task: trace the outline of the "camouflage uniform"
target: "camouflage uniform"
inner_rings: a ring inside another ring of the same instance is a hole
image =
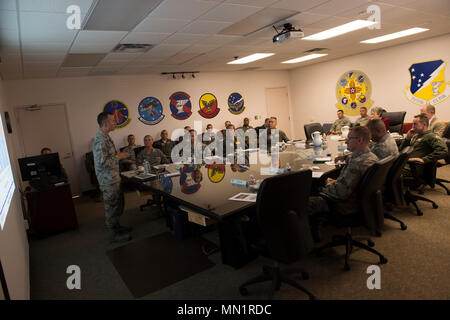
[[[96,135],[94,140],[93,149],[94,162],[96,174],[100,189],[103,193],[105,207],[106,225],[112,231],[119,227],[119,219],[123,212],[124,208],[124,195],[121,186],[121,180],[119,170],[119,162],[117,153],[114,144],[109,135],[100,130],[99,130]]]
[[[325,187],[322,190],[327,196],[335,200],[333,209],[342,214],[351,214],[358,211],[357,188],[361,180],[367,169],[378,161],[378,157],[368,149],[360,151],[350,154],[346,159],[346,165],[341,170],[336,182]],[[321,212],[326,212],[331,211],[327,203],[322,197],[310,197],[307,208],[309,215]]]
[[[149,162],[151,166],[153,166],[161,164],[166,164],[171,163],[160,149],[153,148],[149,153],[145,147],[137,156],[136,162],[137,166],[141,166],[146,159]]]
[[[400,150],[408,146],[412,146],[413,150],[409,157],[412,158],[419,158],[423,159],[425,164],[436,161],[440,159],[444,159],[448,155],[448,151],[446,143],[430,130],[429,130],[420,135],[416,135],[410,139],[405,139],[400,146]],[[409,165],[410,164],[406,164],[403,170],[403,175],[411,175],[411,169]],[[423,168],[423,166],[417,166],[417,172],[418,176],[421,176]]]
[[[444,133],[446,127],[445,123],[441,121],[437,118],[434,116],[429,123],[429,129],[439,137],[442,137]]]
[[[351,122],[348,118],[344,117],[342,119],[338,119],[335,121],[330,129],[331,133],[332,132],[334,131],[339,133],[340,135],[342,127],[346,126],[350,127],[351,126]]]
[[[129,153],[129,157],[120,161],[122,164],[127,165],[127,169],[130,170],[136,170],[136,164],[134,163],[132,163],[136,161],[136,156],[134,150],[136,148],[140,147],[140,145],[134,145],[132,146],[128,145],[122,149],[122,153],[123,152]]]
[[[164,142],[162,139],[160,139],[153,143],[153,147],[161,150],[170,161],[171,157],[171,153],[173,148],[175,144],[172,140],[168,139],[168,140]]]
[[[358,118],[355,122],[355,125],[364,126],[366,126],[370,118],[369,116],[364,116],[366,117],[362,117]]]
[[[375,154],[380,160],[392,155],[396,156],[397,155],[399,154],[398,147],[395,141],[391,136],[389,133],[386,133],[379,141],[373,144],[370,148],[371,152]]]

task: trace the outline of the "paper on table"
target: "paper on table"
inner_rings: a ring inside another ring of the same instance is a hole
[[[315,178],[319,178],[325,173],[323,172],[312,172],[312,177]]]
[[[132,178],[132,177],[136,176],[136,171],[134,170],[129,171],[121,172],[121,175],[128,178]]]
[[[140,179],[146,179],[157,176],[154,174],[144,174],[142,175],[138,175],[134,176],[135,178]]]
[[[176,173],[172,173],[164,174],[165,177],[169,177],[181,175],[181,173],[179,172],[174,172]]]
[[[239,193],[234,196],[228,199],[230,200],[241,201],[252,202],[256,202],[257,196],[257,194],[255,193]]]
[[[158,165],[152,166],[157,169],[161,169],[166,167],[170,165],[171,164],[162,164]]]

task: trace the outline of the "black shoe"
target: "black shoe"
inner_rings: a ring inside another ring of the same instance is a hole
[[[119,225],[119,226],[116,227],[115,230],[116,231],[119,233],[130,233],[132,231],[132,227],[128,227]]]
[[[131,235],[128,233],[114,233],[111,237],[111,242],[126,242],[132,239]]]

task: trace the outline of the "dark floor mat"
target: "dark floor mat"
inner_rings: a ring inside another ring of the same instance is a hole
[[[134,297],[139,298],[196,274],[214,266],[215,264],[209,260],[203,252],[204,247],[211,248],[218,247],[211,242],[202,238],[194,238],[181,240],[176,238],[169,232],[165,232],[156,236],[151,237],[108,251],[107,255]]]

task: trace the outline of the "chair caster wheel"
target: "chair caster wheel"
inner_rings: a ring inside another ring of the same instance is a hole
[[[367,243],[368,246],[370,247],[374,247],[375,245],[375,244],[372,240],[368,240]]]
[[[377,237],[381,237],[382,236],[381,232],[377,230],[375,233],[376,238]]]
[[[247,296],[248,294],[248,290],[244,287],[240,288],[239,287],[239,291],[242,296]]]
[[[432,204],[433,208],[433,209],[437,209],[438,207],[438,205],[434,203]]]
[[[301,272],[302,278],[304,280],[308,280],[309,278],[309,274],[306,272]]]
[[[345,271],[349,271],[350,269],[349,265],[347,263],[345,266],[344,264],[344,269]]]
[[[388,261],[385,257],[380,257],[380,264],[386,264]]]
[[[419,216],[423,216],[423,212],[421,211],[417,211],[417,215]]]
[[[407,229],[407,225],[403,224],[401,224],[401,230],[403,230],[403,231]]]

